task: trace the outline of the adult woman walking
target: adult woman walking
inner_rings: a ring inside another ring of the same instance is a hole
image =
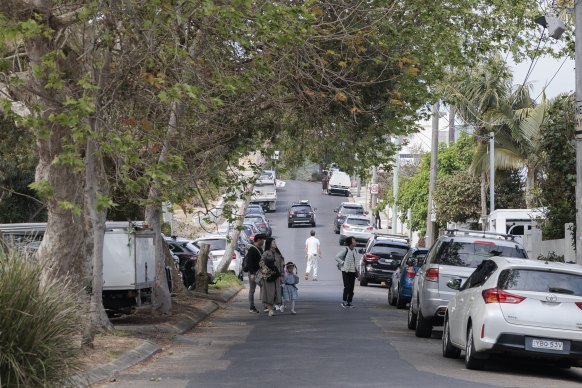
[[[274,316],[274,305],[279,305],[282,303],[281,294],[281,278],[285,261],[277,246],[275,239],[271,238],[267,238],[265,242],[265,249],[260,262],[260,269],[262,277],[261,298],[268,311],[269,316]]]

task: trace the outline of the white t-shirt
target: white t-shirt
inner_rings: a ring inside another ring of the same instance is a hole
[[[306,241],[307,253],[308,255],[317,254],[319,249],[320,244],[319,240],[315,237],[314,236],[310,236]]]

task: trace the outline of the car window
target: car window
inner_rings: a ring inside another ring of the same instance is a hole
[[[245,215],[244,221],[249,221],[253,223],[263,222],[263,218],[262,217],[246,216]]]
[[[531,291],[582,296],[582,276],[574,274],[528,269],[512,269],[503,271],[500,275],[498,282],[498,287],[504,290],[512,290]]]
[[[307,213],[312,211],[310,206],[293,206],[292,209],[292,211],[299,213]]]
[[[501,246],[489,241],[481,243],[479,242],[466,242],[444,241],[436,254],[434,262],[436,264],[458,266],[476,268],[483,260],[493,256],[501,256],[519,258],[528,258],[524,250],[515,246]]]
[[[462,289],[477,287],[483,285],[488,278],[497,270],[497,266],[494,261],[490,260],[483,260],[465,282],[461,288]]]
[[[347,218],[345,222],[346,223],[352,225],[364,226],[368,226],[371,225],[370,221],[366,219],[348,218]]]
[[[371,253],[378,254],[385,254],[383,255],[391,254],[395,256],[399,256],[401,258],[405,256],[409,248],[400,246],[387,244],[375,244],[371,249]]]
[[[195,254],[198,254],[200,249],[193,244],[189,242],[185,246],[186,249]]]
[[[201,244],[206,244],[210,245],[210,251],[219,250],[225,250],[226,248],[226,239],[204,239],[200,240],[197,240],[195,244],[200,248]]]

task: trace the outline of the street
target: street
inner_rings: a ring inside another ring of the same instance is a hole
[[[320,183],[288,181],[286,187],[278,192],[278,211],[267,215],[273,226],[273,233],[286,260],[295,262],[299,269],[299,299],[296,306],[297,315],[277,313],[274,317],[268,317],[266,313],[252,314],[248,311],[247,289],[243,290],[229,303],[192,331],[177,337],[173,345],[146,363],[130,369],[116,377],[116,381],[100,385],[104,387],[279,387],[286,386],[309,387],[480,387],[491,386],[514,387],[578,387],[582,381],[582,368],[560,369],[529,360],[502,359],[491,363],[483,372],[466,370],[462,360],[444,359],[441,354],[440,331],[435,331],[430,339],[418,339],[406,326],[406,310],[399,310],[387,304],[387,288],[375,285],[361,287],[356,283],[353,309],[344,309],[340,306],[342,290],[341,276],[333,259],[340,249],[337,236],[332,229],[333,209],[348,198],[322,195]],[[303,274],[305,269],[304,244],[312,227],[287,228],[286,210],[291,202],[308,199],[317,210],[316,236],[322,244],[318,281],[304,281]],[[254,299],[260,307],[258,290]]]

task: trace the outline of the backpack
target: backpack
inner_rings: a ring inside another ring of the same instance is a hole
[[[338,270],[340,270],[341,271],[343,266],[345,262],[346,257],[348,252],[348,248],[346,246],[346,249],[342,258],[338,257],[336,257],[337,266]]]

